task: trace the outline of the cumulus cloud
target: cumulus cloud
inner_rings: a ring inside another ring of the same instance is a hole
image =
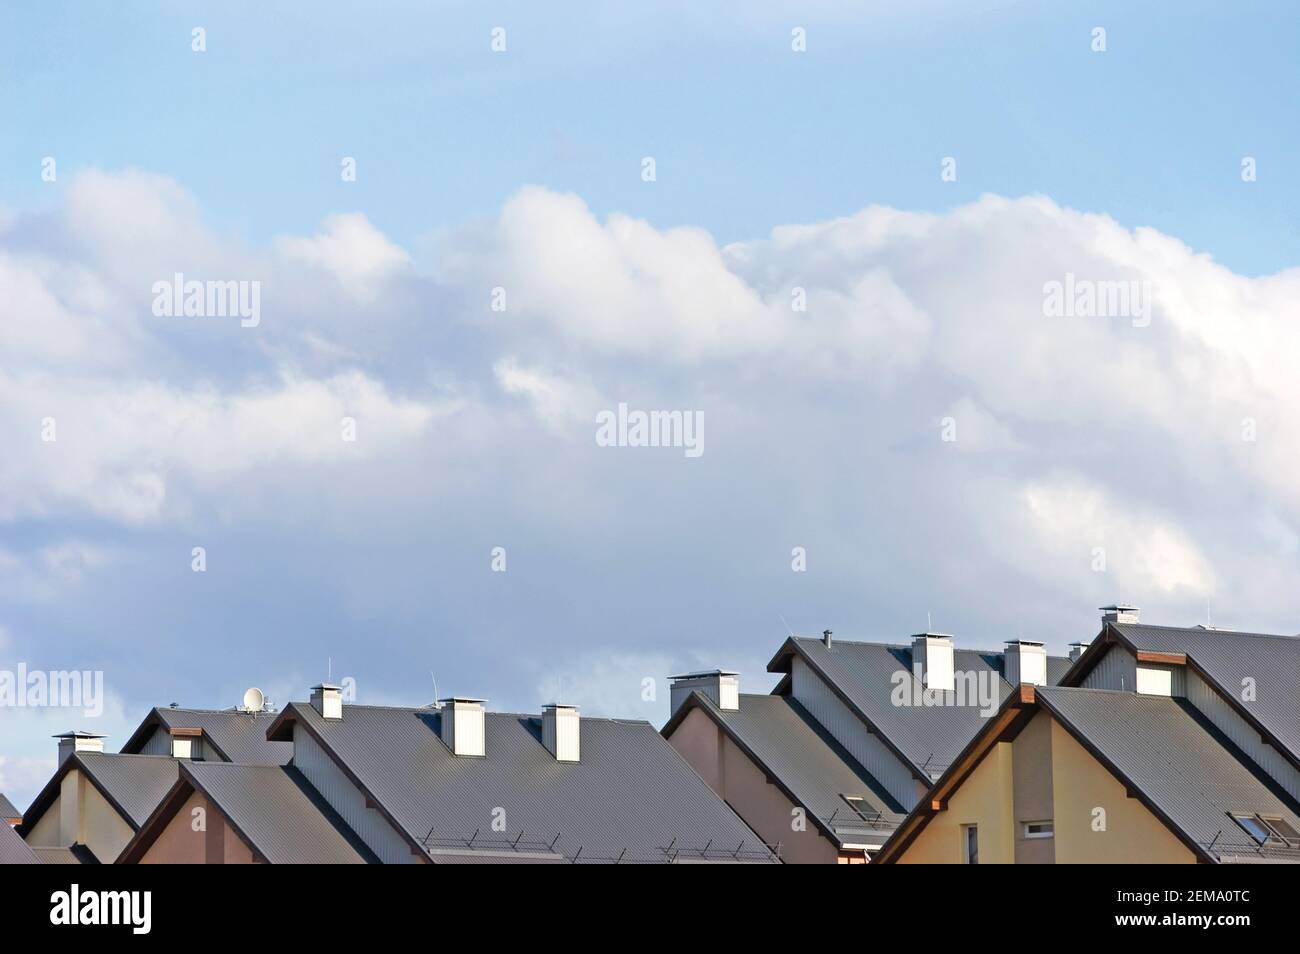
[[[497,698],[523,699],[559,671],[591,714],[637,713],[628,679],[664,675],[672,660],[734,667],[776,648],[780,614],[809,633],[831,628],[844,638],[900,639],[933,612],[968,642],[995,644],[1012,628],[1063,644],[1091,634],[1091,607],[1122,598],[1172,622],[1201,622],[1206,602],[1247,608],[1223,625],[1293,628],[1300,491],[1290,476],[1300,464],[1299,340],[1290,329],[1300,269],[1257,278],[1239,276],[1172,237],[1035,197],[988,197],[942,214],[871,207],[832,221],[790,224],[748,241],[720,246],[707,231],[595,213],[577,196],[526,187],[488,221],[446,229],[430,274],[358,212],[327,216],[314,236],[285,236],[261,251],[212,232],[180,185],[143,173],[88,173],[53,213],[9,218],[0,228],[0,443],[0,521],[17,533],[5,553],[78,596],[8,625],[13,644],[30,651],[42,626],[90,641],[104,654],[150,660],[141,682],[172,666],[182,701],[212,678],[244,685],[247,672],[300,673],[307,660],[354,655],[375,698],[424,693],[407,676],[457,666],[457,686]],[[151,315],[149,285],[176,273],[264,282],[261,325]],[[668,448],[596,447],[594,412],[619,406],[703,413],[710,441],[699,460]],[[1150,317],[1053,317],[1044,306],[1045,286],[1064,279],[1137,284]],[[187,575],[189,547],[198,534],[229,551],[205,582]],[[227,648],[222,657],[190,669],[168,625]],[[137,209],[140,223],[124,246],[111,223]],[[791,571],[793,547],[806,548],[807,572]],[[493,572],[490,552],[507,550],[509,571]],[[341,440],[341,419],[355,418],[357,441]],[[505,289],[506,310],[489,308],[492,289]],[[41,440],[45,419],[56,421],[58,441]],[[95,541],[86,552],[58,549],[69,541]]]

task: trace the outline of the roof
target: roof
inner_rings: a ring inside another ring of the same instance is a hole
[[[247,712],[233,709],[213,710],[159,707],[153,709],[122,748],[122,753],[138,753],[158,726],[168,729],[196,728],[202,730],[204,738],[225,761],[254,765],[286,765],[292,757],[292,743],[267,740],[266,732],[277,716],[271,712]]]
[[[1052,687],[1037,689],[1037,697],[1076,738],[1151,802],[1151,807],[1187,839],[1221,861],[1260,856],[1257,844],[1228,816],[1233,812],[1278,815],[1300,832],[1300,819],[1289,798],[1230,741],[1185,699],[1109,690]],[[1300,861],[1300,851],[1291,860]]]
[[[738,710],[722,710],[706,695],[696,690],[686,698],[663,729],[663,736],[670,737],[692,708],[704,711],[795,803],[803,807],[822,831],[840,846],[867,843],[879,845],[904,817],[907,808],[899,804],[840,743],[823,728],[798,701],[783,696],[740,694]],[[844,799],[845,795],[861,798],[868,821],[856,813]]]
[[[436,710],[347,705],[341,719],[323,719],[311,705],[289,704],[272,730],[273,737],[290,737],[294,722],[309,731],[414,847],[482,853],[523,850],[532,855],[558,854],[571,861],[666,862],[692,854],[721,859],[736,856],[773,861],[761,841],[648,722],[582,718],[580,762],[558,762],[542,744],[540,716],[490,712],[485,714],[486,757],[456,757],[440,738],[441,713]],[[449,860],[447,855],[435,851],[428,860]]]
[[[83,845],[74,845],[70,847],[32,847],[32,852],[41,864],[100,864],[98,860],[90,849]]]
[[[30,848],[19,834],[7,824],[0,824],[0,865],[15,864],[36,864],[38,860]]]
[[[971,773],[997,742],[1012,741],[1039,710],[1046,711],[1202,860],[1213,862],[1269,861],[1300,861],[1300,850],[1262,849],[1231,819],[1230,813],[1276,815],[1300,831],[1300,817],[1291,798],[1185,699],[1120,691],[1059,687],[1025,687],[1013,694],[919,803],[883,849],[880,859],[892,862],[910,844]]]
[[[832,689],[879,733],[884,741],[927,783],[946,769],[984,724],[988,710],[977,704],[956,705],[956,692],[944,692],[946,704],[930,706],[898,706],[892,700],[895,673],[913,671],[912,646],[835,640],[829,649],[821,639],[796,637],[788,639],[767,667],[770,672],[790,672],[792,656],[799,655],[830,684]],[[958,649],[954,649],[954,667],[957,672],[985,672],[997,674],[997,698],[991,701],[994,708],[1009,696],[1013,688],[1004,678],[1004,655],[1000,652]],[[1068,658],[1047,656],[1049,682],[1059,680],[1070,667]]]
[[[1224,698],[1269,735],[1290,754],[1292,761],[1300,764],[1300,710],[1296,696],[1296,675],[1300,670],[1300,637],[1251,633],[1193,627],[1189,628],[1109,623],[1100,637],[1102,642],[1118,641],[1133,651],[1183,655]],[[1087,652],[1071,671],[1065,684],[1077,684],[1104,654]],[[1256,692],[1253,700],[1245,701],[1241,690],[1245,679],[1254,680]]]
[[[290,766],[250,766],[225,763],[188,762],[181,765],[181,777],[208,797],[250,846],[268,862],[275,864],[355,864],[374,863],[378,860],[297,770]]]
[[[82,770],[86,776],[132,828],[138,830],[173,786],[177,778],[177,760],[167,756],[132,755],[89,752],[77,752],[67,757],[29,808],[20,827],[24,834],[30,830],[59,796],[62,778],[74,768]]]
[[[0,793],[0,821],[3,821],[16,818],[21,818],[22,814],[12,802],[2,793]]]

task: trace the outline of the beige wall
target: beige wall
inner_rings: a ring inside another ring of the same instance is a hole
[[[978,844],[981,864],[1013,863],[1015,859],[1014,843],[1012,749],[1011,743],[997,743],[950,799],[946,810],[937,814],[897,861],[901,863],[955,864],[963,862],[963,825],[978,824]]]
[[[838,848],[821,834],[810,819],[805,819],[805,831],[794,831],[792,825],[794,804],[776,786],[768,783],[764,774],[703,710],[696,708],[690,711],[669,739],[670,744],[688,761],[717,794],[725,800],[766,843],[773,845],[780,843],[782,859],[789,863],[837,863]]]
[[[27,837],[29,845],[44,847],[66,847],[76,844],[86,845],[102,863],[112,863],[135,833],[131,827],[78,769],[70,769],[61,781],[59,795]]]
[[[1023,729],[1012,743],[1014,798],[1014,833],[1015,863],[1020,864],[1049,864],[1055,861],[1054,838],[1026,839],[1025,834],[1025,823],[1035,821],[1051,821],[1054,817],[1052,754],[1052,718],[1041,710]]]
[[[1129,798],[1123,785],[1054,720],[1052,724],[1052,769],[1055,806],[1056,856],[1057,863],[1099,863],[1122,864],[1194,863],[1196,858],[1188,848],[1136,799]],[[1105,831],[1093,831],[1093,817],[1095,808],[1105,809]]]
[[[157,838],[140,860],[141,864],[243,864],[256,863],[251,849],[226,823],[220,812],[200,793],[194,791],[181,809],[173,815]],[[195,809],[202,809],[205,827],[204,831],[195,831],[193,826]]]

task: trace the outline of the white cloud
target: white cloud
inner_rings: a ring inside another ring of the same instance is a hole
[[[348,292],[361,299],[373,299],[377,285],[409,266],[410,258],[405,250],[390,241],[360,213],[330,215],[325,219],[322,231],[310,238],[282,237],[276,241],[277,251],[286,258],[331,272]]]

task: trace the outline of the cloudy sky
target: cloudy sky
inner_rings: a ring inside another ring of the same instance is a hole
[[[928,625],[984,649],[1021,635],[1058,650],[1095,632],[1099,604],[1131,600],[1149,620],[1295,633],[1300,606],[1300,383],[1297,83],[1300,19],[1282,5],[1053,5],[927,1],[902,14],[869,3],[845,18],[830,3],[627,6],[399,3],[302,5],[159,3],[11,5],[0,19],[0,670],[103,670],[109,701],[97,720],[71,710],[0,709],[0,789],[24,805],[54,765],[52,733],[77,726],[108,733],[114,750],[153,704],[228,707],[252,684],[284,703],[327,675],[355,678],[360,702],[422,704],[453,691],[528,712],[560,696],[594,714],[663,721],[668,672],[702,666],[737,667],[748,690],[772,685],[763,667],[788,631],[897,642]],[[597,415],[623,404],[702,417],[703,449],[598,446]],[[154,285],[184,278],[259,284],[259,318],[158,316]],[[1133,308],[1107,316],[1051,313],[1045,289],[1066,281],[1133,288]]]

